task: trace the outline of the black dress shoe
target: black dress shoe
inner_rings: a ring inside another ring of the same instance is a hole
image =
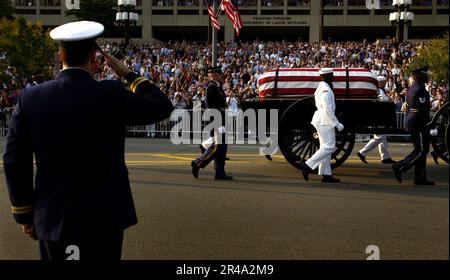
[[[392,167],[394,174],[395,178],[400,182],[398,183],[402,183],[402,181],[401,172],[396,164],[393,164]]]
[[[438,162],[438,155],[436,151],[432,151],[431,154],[432,157],[436,165],[440,164]]]
[[[393,164],[397,162],[393,160],[390,158],[386,158],[388,159],[383,159],[382,162],[384,164]]]
[[[340,179],[334,178],[333,176],[329,175],[323,175],[321,181],[321,182],[334,183],[340,183]]]
[[[215,180],[233,180],[233,177],[232,176],[224,175],[216,175],[215,178]]]
[[[309,181],[309,173],[312,173],[313,171],[306,163],[302,162],[301,164],[300,162],[300,167],[303,177],[305,181]]]
[[[368,163],[365,156],[358,152],[357,155],[359,157],[361,161],[367,164],[368,164]]]
[[[198,178],[199,170],[200,169],[195,162],[196,161],[191,161],[192,171],[192,173],[194,177],[195,178],[197,179]]]
[[[272,161],[272,159],[271,155],[265,155],[266,158],[270,161]]]
[[[416,185],[434,186],[435,184],[435,183],[426,179],[422,179],[424,180],[415,180],[414,183]]]

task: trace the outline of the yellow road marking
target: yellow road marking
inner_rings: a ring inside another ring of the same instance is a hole
[[[199,155],[195,153],[182,153],[178,154],[164,153],[126,153],[126,164],[135,165],[146,165],[169,164],[177,164],[189,162]],[[269,163],[264,157],[258,154],[242,154],[232,153],[227,155],[231,159],[228,164],[245,163]],[[166,159],[168,160],[154,159],[142,160],[138,160],[134,159],[135,156],[146,156]],[[367,157],[366,159],[371,163],[375,164],[379,164],[381,161],[379,157]],[[357,157],[352,157],[348,159],[343,163],[362,163]],[[271,157],[274,159],[278,159],[282,161],[282,162],[286,162],[283,155],[276,154]],[[434,165],[433,159],[429,158],[427,160],[428,164]],[[3,165],[3,161],[0,159],[0,165]],[[441,166],[447,166],[443,161]],[[242,159],[244,158],[251,158],[249,159]],[[129,158],[133,157],[133,159]]]

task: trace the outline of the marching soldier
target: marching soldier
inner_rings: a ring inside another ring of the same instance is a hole
[[[385,164],[392,164],[396,162],[392,160],[388,150],[388,145],[386,135],[374,134],[374,136],[357,154],[361,161],[367,164],[368,163],[366,159],[367,154],[376,147],[378,146],[379,153],[381,158],[381,162]],[[386,95],[384,91],[384,88],[387,80],[385,76],[377,76],[378,86],[378,100],[386,102],[390,100]]]
[[[335,115],[335,104],[332,81],[333,83],[333,69],[329,68],[324,68],[319,71],[322,80],[314,93],[316,110],[311,123],[317,130],[319,137],[320,147],[311,158],[310,158],[304,163],[302,163],[302,173],[305,181],[309,181],[308,174],[318,167],[318,175],[322,175],[322,182],[339,183],[339,179],[332,177],[331,172],[331,154],[335,151],[336,145],[335,128],[341,131],[345,128],[338,120]]]
[[[131,92],[119,81],[95,81],[91,74],[96,68],[96,53],[98,46],[94,39],[104,31],[103,25],[95,22],[82,21],[65,24],[54,29],[49,35],[55,40],[60,41],[59,57],[63,64],[63,69],[54,80],[25,89],[19,98],[11,119],[3,158],[5,175],[12,205],[13,216],[26,235],[38,241],[42,260],[63,260],[67,258],[66,250],[69,245],[77,246],[80,260],[120,259],[124,230],[138,222],[124,158],[125,129],[127,125],[155,122],[167,118],[173,109],[171,102],[153,83],[129,70],[123,63],[108,54],[104,54],[107,62],[117,75],[126,79],[131,87]],[[33,173],[33,154],[36,164],[35,184]]]
[[[430,129],[429,125],[430,119],[430,96],[424,87],[428,80],[428,67],[424,67],[422,68],[413,69],[412,76],[415,82],[410,88],[406,97],[407,106],[406,121],[406,128],[411,134],[414,148],[412,152],[402,160],[392,166],[395,177],[401,184],[402,180],[402,173],[406,172],[413,166],[415,166],[415,174],[414,185],[434,185],[434,182],[428,180],[426,174],[426,157],[429,151],[430,141]]]
[[[225,142],[225,127],[222,125],[222,126],[211,131],[211,136],[214,139],[209,139],[202,143],[201,147],[203,154],[191,162],[192,172],[194,178],[198,178],[199,170],[201,168],[205,168],[213,159],[215,162],[215,180],[232,180],[233,176],[228,176],[225,171],[225,165],[227,149],[227,145]],[[212,67],[208,69],[208,74],[210,81],[206,90],[206,99],[205,104],[207,108],[220,110],[222,115],[222,124],[225,122],[225,116],[224,112],[226,107],[226,97],[221,85],[222,80],[221,77],[222,72],[220,67]],[[221,141],[218,141],[220,137]]]

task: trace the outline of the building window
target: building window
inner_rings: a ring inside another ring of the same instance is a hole
[[[342,0],[324,0],[323,2],[325,7],[343,7],[344,5],[344,1]]]
[[[235,1],[237,5],[237,6],[242,7],[256,7],[257,5],[257,0],[239,0]]]
[[[261,6],[264,7],[283,7],[284,5],[284,0],[261,0]]]
[[[432,4],[432,1],[430,0],[413,0],[412,3],[413,6],[430,6],[431,8]]]
[[[366,6],[366,1],[364,0],[348,0],[348,6]]]
[[[170,7],[168,6],[172,7],[173,5],[173,0],[153,0],[152,5],[152,6],[163,7]]]
[[[392,7],[392,0],[380,0],[381,6],[386,7]]]
[[[43,6],[60,6],[61,4],[61,0],[41,0],[41,1],[40,5]]]
[[[35,0],[15,0],[15,5],[18,6],[35,6]]]
[[[199,0],[178,0],[178,7],[198,7],[199,5]]]
[[[288,6],[299,7],[309,7],[310,5],[310,0],[288,0]]]
[[[257,0],[231,0],[234,5],[240,7],[256,7],[257,5]],[[206,7],[208,6],[211,1],[209,0],[203,0],[203,6]],[[217,1],[218,5],[216,6],[219,6],[221,1]]]

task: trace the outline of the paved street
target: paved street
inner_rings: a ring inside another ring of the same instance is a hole
[[[213,166],[201,171],[199,180],[192,179],[189,161],[199,152],[195,145],[173,146],[168,139],[142,139],[132,138],[127,140],[126,158],[140,223],[126,231],[123,259],[366,259],[365,249],[369,245],[377,245],[380,249],[381,259],[449,259],[449,177],[448,166],[442,162],[437,166],[429,159],[428,176],[438,184],[432,187],[418,187],[413,185],[413,170],[406,174],[401,185],[394,179],[390,165],[382,165],[375,150],[368,158],[370,165],[362,164],[356,156],[356,151],[362,144],[357,144],[350,159],[333,173],[342,180],[342,184],[320,184],[319,177],[312,175],[309,182],[304,182],[299,171],[290,166],[281,155],[276,155],[272,163],[258,155],[256,146],[230,146],[227,171],[236,178],[231,182],[213,181]],[[0,183],[0,259],[38,259],[37,243],[26,238],[13,221],[2,169]],[[409,144],[390,144],[394,159],[399,159],[410,151]],[[0,138],[0,143],[3,150],[4,138]]]

